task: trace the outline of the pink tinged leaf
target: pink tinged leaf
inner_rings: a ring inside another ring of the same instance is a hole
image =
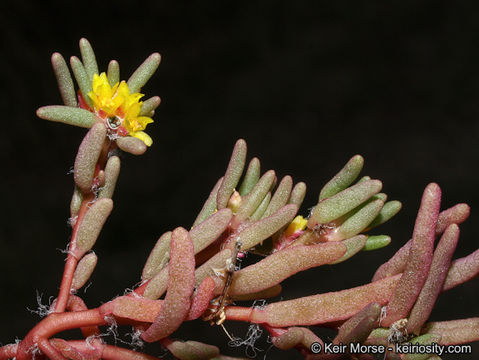
[[[247,170],[243,180],[238,190],[240,195],[243,196],[247,195],[254,187],[258,181],[260,177],[260,168],[261,170],[260,162],[258,158],[254,157],[250,162]]]
[[[442,290],[445,291],[453,288],[475,277],[479,274],[479,249],[467,256],[453,261],[450,267],[445,280],[444,285]]]
[[[147,260],[143,269],[142,276],[142,280],[149,280],[159,272],[167,263],[169,259],[169,253],[171,237],[171,231],[170,231],[163,234],[158,240],[150,254]]]
[[[434,247],[435,231],[440,206],[441,196],[441,190],[437,184],[431,182],[424,191],[412,238],[412,246],[409,253],[408,263],[399,283],[387,307],[387,314],[385,319],[381,322],[383,326],[390,326],[393,322],[406,317],[414,304],[427,278],[432,260]]]
[[[272,338],[273,344],[280,349],[285,350],[290,349],[294,347],[301,346],[309,351],[312,344],[314,342],[324,345],[323,341],[310,330],[311,329],[300,327],[290,327],[286,332],[279,336]]]
[[[290,197],[288,201],[289,204],[294,204],[298,206],[298,208],[300,207],[303,201],[306,194],[307,187],[305,183],[303,182],[299,182],[292,189]]]
[[[330,263],[332,264],[336,264],[345,261],[353,256],[363,249],[365,245],[367,240],[367,236],[363,235],[358,235],[351,238],[345,240],[341,242],[342,244],[346,246],[347,250],[346,250],[345,254],[338,259]]]
[[[200,212],[195,220],[195,221],[192,227],[193,227],[205,220],[214,213],[217,208],[217,197],[218,191],[222,183],[224,178],[223,177],[219,179],[210,193]]]
[[[373,277],[373,281],[386,277],[398,274],[403,272],[406,266],[412,242],[412,238],[387,262],[380,266]],[[470,211],[468,204],[458,204],[441,212],[438,217],[435,231],[436,235],[440,235],[450,224],[459,224],[463,222],[468,218]]]
[[[334,195],[319,202],[315,207],[308,222],[308,228],[312,229],[321,224],[327,224],[341,217],[366,201],[381,190],[383,184],[378,180],[368,180],[354,185]]]
[[[283,178],[279,184],[267,208],[262,217],[268,217],[274,213],[282,207],[287,204],[290,194],[292,190],[293,182],[292,178],[288,175]]]
[[[215,346],[202,343],[194,341],[173,341],[166,345],[167,349],[179,360],[197,360],[218,359],[215,357],[219,355],[219,349]]]
[[[207,276],[218,276],[216,272],[226,268],[226,260],[231,258],[231,250],[227,249],[224,249],[212,257],[206,262],[197,268],[195,272],[195,286],[198,286]],[[159,299],[167,289],[168,279],[168,266],[161,269],[147,284],[144,291],[143,296],[150,299]],[[223,280],[218,281],[218,289],[222,288]]]
[[[222,209],[214,214],[204,221],[193,228],[189,234],[194,246],[194,254],[198,253],[216,240],[226,229],[232,217],[232,213],[230,209]],[[168,264],[158,270],[158,266],[153,272],[157,272],[150,280],[145,289],[144,296],[151,299],[157,299],[165,292],[168,281]],[[168,254],[167,252],[163,257],[162,264],[165,260],[165,255],[167,258]],[[167,245],[163,245],[161,249],[166,248]],[[155,260],[151,259],[151,264],[153,264]],[[149,269],[149,274],[153,273]]]
[[[244,167],[246,158],[247,148],[246,142],[242,139],[239,139],[235,145],[225,174],[217,195],[217,208],[222,209],[226,207],[228,203],[229,199],[238,183],[242,174]]]
[[[303,334],[303,339],[302,344],[309,350],[312,344],[312,343],[316,342],[322,344],[323,344],[323,341],[313,332],[310,329],[301,327],[300,329],[302,330]]]
[[[231,225],[233,229],[237,229],[239,225],[248,219],[255,211],[260,205],[264,198],[271,189],[276,178],[275,172],[273,170],[269,170],[260,178],[258,182],[248,195],[243,198],[240,206],[233,220]]]
[[[190,298],[193,292],[195,280],[194,276],[195,266],[193,243],[189,235],[188,231],[182,228],[177,228],[172,233],[170,258],[168,288],[162,308],[160,313],[153,324],[142,334],[142,338],[147,342],[151,342],[159,340],[169,335],[177,329],[185,319],[190,307]]]
[[[275,346],[282,350],[288,350],[302,343],[304,336],[303,331],[298,327],[292,327],[287,330],[287,332],[277,337],[272,337],[272,341]]]
[[[253,293],[238,295],[233,295],[232,294],[231,299],[235,301],[245,301],[261,299],[266,299],[278,296],[281,293],[282,289],[281,285],[278,284],[266,289]]]
[[[369,304],[359,312],[348,320],[340,327],[337,335],[333,341],[334,345],[341,343],[345,344],[355,342],[361,343],[365,341],[371,332],[376,327],[381,311],[381,305],[375,302]]]
[[[141,110],[139,114],[141,116],[146,116],[151,117],[154,113],[155,109],[160,105],[161,101],[160,97],[156,96],[154,96],[144,101],[141,107]]]
[[[83,219],[78,228],[76,239],[76,248],[71,250],[77,252],[77,257],[81,256],[93,247],[98,237],[100,232],[113,208],[113,200],[106,198],[98,199],[87,211]]]
[[[270,237],[285,225],[292,221],[298,210],[297,206],[292,203],[281,208],[277,212],[270,216],[247,226],[240,230],[234,238],[233,241],[239,240],[242,243],[241,250],[245,251],[255,246]]]
[[[298,246],[291,248],[287,248],[272,254],[260,261],[241,270],[235,272],[229,293],[234,296],[235,295],[246,294],[260,291],[278,284],[282,281],[298,272],[314,267],[330,263],[344,255],[347,247],[340,242],[331,242],[309,246]]]
[[[71,287],[73,290],[77,290],[84,286],[91,276],[95,268],[98,259],[94,252],[86,255],[79,261],[74,273]]]
[[[457,320],[438,322],[433,322],[427,323],[423,330],[424,333],[431,334],[435,334],[441,336],[441,340],[440,343],[444,345],[451,345],[462,344],[477,341],[479,341],[479,316],[474,318],[470,318]]]
[[[109,306],[103,308],[103,315],[113,315],[116,317],[134,320],[141,322],[148,322],[153,323],[160,313],[163,306],[163,300],[152,300],[141,297],[126,296],[122,296],[113,300]]]
[[[460,203],[446,210],[442,211],[439,215],[436,227],[436,235],[443,233],[450,224],[460,224],[464,222],[468,218],[470,214],[470,207],[464,203]]]
[[[314,325],[328,323],[345,320],[356,314],[367,305],[372,302],[376,302],[382,305],[386,304],[389,300],[400,278],[400,274],[393,277],[389,277],[373,283],[350,289],[305,297],[287,301],[278,302],[270,304],[264,309],[255,309],[251,311],[250,316],[251,321],[257,323],[266,323],[271,326],[277,327],[281,327],[297,325]],[[226,312],[227,316],[230,315],[234,318],[236,309],[230,307],[230,313]]]
[[[85,193],[90,193],[92,190],[93,179],[95,174],[96,165],[98,161],[106,136],[106,126],[101,122],[97,122],[89,131],[83,140],[80,146],[75,160],[74,169],[74,179],[77,186]]]
[[[147,149],[147,145],[140,139],[135,137],[127,136],[123,137],[120,137],[116,139],[116,143],[121,150],[125,152],[127,152],[134,155],[141,155],[145,153]]]
[[[111,156],[108,160],[105,167],[105,180],[104,184],[100,189],[98,195],[99,199],[104,197],[108,198],[112,198],[116,185],[117,180],[119,175],[120,169],[121,164],[119,156]]]
[[[226,208],[218,211],[214,214],[199,224],[194,227],[190,230],[190,236],[193,242],[194,248],[194,253],[196,254],[203,250],[215,241],[227,228],[232,218],[233,214],[231,210]]]
[[[406,266],[412,244],[411,240],[405,244],[394,254],[392,258],[385,263],[380,266],[374,275],[372,281],[376,281],[382,279],[386,277],[391,276],[402,273]]]
[[[320,234],[320,232],[306,228],[300,236],[294,240],[293,241],[292,243],[288,243],[288,241],[282,241],[284,242],[278,241],[275,245],[275,247],[280,249],[286,246],[290,246],[307,245],[316,244],[324,241]]]
[[[98,186],[103,187],[105,183],[106,178],[105,171],[106,170],[99,170],[97,174],[97,177],[95,185],[98,184]]]
[[[200,317],[209,306],[211,300],[213,299],[214,295],[215,285],[216,287],[215,281],[210,277],[206,277],[201,283],[193,295],[191,306],[187,315],[186,320],[194,320]]]
[[[460,230],[456,224],[451,224],[446,230],[439,242],[436,248],[427,279],[409,316],[408,320],[407,329],[408,333],[419,333],[422,326],[427,320],[431,313],[437,298],[443,286],[444,281],[451,263],[451,259],[458,242]]]
[[[348,162],[322,189],[319,196],[319,201],[330,197],[334,195],[347,188],[358,176],[362,169],[364,164],[364,158],[360,155],[354,155]]]

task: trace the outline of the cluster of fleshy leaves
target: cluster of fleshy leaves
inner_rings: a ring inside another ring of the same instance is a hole
[[[144,101],[139,101],[143,94],[138,93],[155,72],[160,63],[161,57],[158,53],[151,54],[126,81],[120,81],[120,68],[117,60],[110,60],[107,71],[100,74],[95,54],[88,40],[83,38],[80,43],[81,60],[75,56],[70,57],[70,65],[79,88],[77,92],[68,66],[62,55],[54,52],[51,59],[64,105],[55,105],[42,107],[37,110],[37,114],[40,118],[86,128],[90,128],[99,121],[103,122],[107,131],[107,136],[122,150],[137,155],[143,154],[152,141],[150,137],[142,131],[148,123],[152,122],[151,118],[160,103],[160,98],[156,95]]]
[[[311,354],[310,344],[323,342],[307,325],[324,326],[339,329],[333,343],[393,344],[408,341],[423,343],[460,344],[479,340],[479,318],[426,323],[438,295],[476,276],[479,272],[479,250],[464,258],[451,260],[459,235],[458,225],[469,216],[469,207],[463,203],[440,212],[441,192],[437,184],[429,184],[424,193],[412,237],[388,262],[380,266],[370,283],[350,289],[276,302],[260,307],[254,307],[254,301],[274,297],[282,292],[281,282],[299,272],[315,267],[345,261],[362,250],[377,250],[392,241],[387,235],[370,235],[369,231],[388,220],[401,209],[399,201],[387,201],[387,194],[381,193],[382,183],[366,176],[357,180],[363,166],[363,158],[356,154],[321,190],[317,204],[306,218],[297,214],[305,196],[306,186],[302,181],[294,185],[291,176],[284,176],[277,185],[276,173],[270,170],[261,175],[260,161],[253,157],[246,168],[247,147],[244,140],[238,140],[224,176],[219,179],[189,231],[180,227],[162,234],[150,254],[142,271],[142,283],[128,293],[89,310],[76,292],[84,286],[94,271],[97,259],[92,249],[113,207],[112,197],[120,170],[120,159],[116,154],[117,148],[135,154],[142,154],[147,147],[139,137],[118,132],[97,108],[92,108],[86,99],[98,71],[94,54],[89,43],[84,38],[80,42],[82,61],[73,56],[71,64],[80,89],[77,94],[63,56],[54,53],[52,60],[65,106],[48,106],[38,110],[41,118],[90,128],[80,146],[74,165],[75,189],[71,204],[72,236],[59,293],[48,314],[18,343],[0,347],[0,359],[15,358],[19,360],[48,358],[53,360],[78,359],[158,359],[147,354],[104,343],[100,326],[132,326],[137,338],[147,342],[160,342],[176,359],[234,359],[220,354],[217,346],[191,341],[174,340],[169,337],[186,321],[201,319],[220,326],[230,320],[257,324],[268,331],[275,346],[280,349],[296,348],[308,359],[355,358],[348,355]],[[159,55],[153,53],[126,82],[130,92],[136,94],[158,67]],[[151,117],[160,99],[155,97],[138,104],[140,113]],[[84,340],[68,340],[52,337],[65,330],[81,328]],[[119,81],[118,63],[111,61],[105,78],[114,84]],[[399,355],[388,351],[386,359],[424,360],[424,354]],[[248,252],[253,263],[241,269],[238,263]],[[253,301],[246,306],[235,306],[233,301]],[[372,355],[362,354],[360,359],[373,359]]]

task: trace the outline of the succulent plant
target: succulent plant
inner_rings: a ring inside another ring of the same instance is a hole
[[[401,203],[382,193],[382,181],[360,176],[364,161],[360,155],[353,156],[339,172],[320,190],[317,203],[308,214],[297,214],[306,194],[306,185],[285,175],[280,181],[273,170],[262,173],[260,160],[254,156],[247,164],[247,144],[242,138],[236,142],[224,175],[216,183],[191,227],[178,227],[164,233],[154,245],[141,274],[141,282],[125,293],[94,308],[88,308],[77,292],[84,286],[92,275],[98,260],[92,250],[113,208],[113,196],[120,170],[120,150],[141,156],[154,141],[144,131],[160,102],[156,95],[142,102],[141,90],[161,62],[159,54],[153,54],[125,81],[120,81],[118,62],[111,61],[106,72],[100,72],[90,42],[80,39],[81,60],[72,56],[70,63],[78,88],[76,89],[67,64],[59,53],[52,54],[52,62],[64,104],[42,107],[36,112],[40,118],[90,129],[79,146],[74,167],[75,187],[70,207],[72,234],[59,293],[42,319],[23,339],[0,348],[0,359],[157,359],[133,349],[107,344],[102,337],[102,327],[123,326],[132,328],[136,340],[143,342],[159,342],[176,359],[234,359],[220,354],[217,344],[231,338],[225,326],[231,321],[239,321],[267,331],[274,346],[283,350],[295,348],[307,359],[372,359],[376,356],[388,359],[439,359],[446,347],[460,345],[479,340],[479,318],[434,322],[427,322],[439,294],[474,278],[479,272],[479,250],[465,257],[451,260],[459,238],[459,225],[469,217],[469,206],[461,203],[441,212],[441,188],[432,182],[424,191],[411,239],[388,261],[379,267],[370,282],[353,288],[256,305],[258,300],[274,298],[282,292],[281,282],[297,273],[315,267],[343,262],[364,251],[379,250],[391,242],[389,235],[375,234],[376,228],[392,218],[401,208]],[[208,322],[225,330],[225,337],[213,345],[190,340],[176,340],[171,337],[184,323],[192,320]],[[319,327],[327,327],[337,330],[334,340],[325,342],[313,330]],[[68,340],[56,335],[69,329],[81,329],[81,340]]]

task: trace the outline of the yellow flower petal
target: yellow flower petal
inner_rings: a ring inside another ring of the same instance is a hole
[[[126,81],[117,82],[112,88],[109,83],[106,73],[93,74],[92,91],[87,94],[92,100],[93,105],[96,111],[100,112],[108,117],[112,117],[117,116],[123,120],[123,127],[130,136],[136,137],[144,141],[149,147],[152,143],[152,139],[143,131],[148,124],[154,122],[151,118],[144,116],[139,116],[143,102],[139,101],[144,95],[140,93],[135,93],[131,94]]]
[[[297,215],[293,220],[285,231],[284,235],[288,237],[290,236],[296,233],[296,232],[304,230],[307,224],[307,220],[305,219],[300,215]]]
[[[127,107],[125,109],[125,118],[136,118],[140,112],[141,108],[141,104],[139,103],[134,103]]]
[[[147,146],[151,146],[153,142],[150,136],[144,132],[142,131],[136,131],[138,132],[130,133],[130,135],[139,139],[143,141]]]
[[[138,116],[137,120],[141,125],[144,129],[146,126],[146,125],[154,122],[151,118],[143,116],[139,117]]]

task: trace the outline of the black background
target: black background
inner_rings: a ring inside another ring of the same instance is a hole
[[[85,130],[39,120],[34,114],[37,107],[61,102],[50,64],[50,54],[57,50],[67,58],[79,54],[78,39],[86,36],[94,46],[101,71],[112,57],[119,61],[123,80],[152,52],[157,51],[164,56],[158,72],[142,91],[148,96],[159,95],[163,101],[147,131],[155,142],[143,157],[124,156],[118,187],[114,197],[115,208],[95,248],[100,260],[87,293],[82,295],[90,308],[102,304],[137,282],[148,253],[159,235],[178,226],[190,227],[216,179],[222,175],[235,139],[245,138],[249,146],[249,157],[259,156],[263,170],[275,169],[280,177],[290,173],[296,181],[306,181],[309,191],[301,213],[314,205],[321,187],[356,152],[366,157],[364,174],[383,180],[385,193],[403,202],[403,212],[376,232],[392,235],[392,245],[374,253],[364,253],[340,265],[310,270],[285,282],[283,299],[342,289],[367,283],[378,265],[385,261],[410,237],[423,188],[435,180],[443,189],[443,209],[463,201],[472,205],[472,216],[463,226],[456,257],[464,256],[477,248],[477,183],[479,116],[479,28],[476,2],[457,3],[417,1],[356,3],[345,1],[276,2],[270,1],[236,3],[219,1],[182,3],[173,1],[117,2],[37,2],[20,0],[1,5],[0,21],[1,37],[1,141],[0,294],[1,314],[0,341],[4,344],[22,337],[38,319],[25,308],[36,308],[35,290],[44,294],[44,302],[57,293],[64,257],[57,249],[64,249],[71,233],[66,223],[73,184],[71,175],[67,175]],[[479,282],[474,280],[441,296],[430,319],[445,320],[476,316]],[[223,331],[205,324],[188,325],[178,337],[222,345],[222,353],[244,355],[244,349],[228,349]],[[266,356],[270,359],[299,359],[299,354],[271,349]],[[476,342],[473,355],[457,355],[443,359],[476,359],[479,348]],[[244,336],[246,329],[226,326],[237,336]],[[161,354],[157,347],[149,353]]]

